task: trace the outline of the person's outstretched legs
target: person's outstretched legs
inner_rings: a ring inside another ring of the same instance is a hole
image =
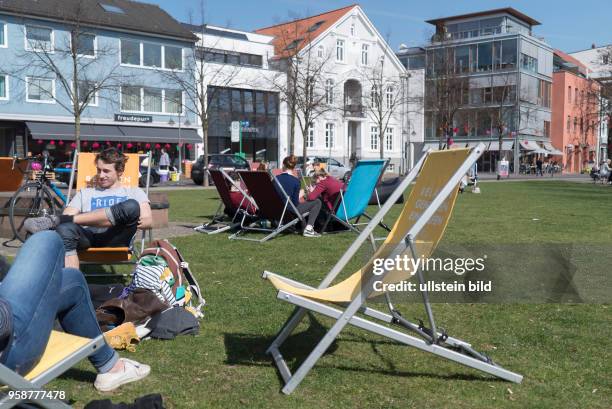
[[[2,357],[5,365],[23,375],[28,372],[37,364],[45,349],[52,329],[58,307],[64,259],[64,244],[57,233],[49,231],[38,233],[29,238],[20,250],[12,266],[0,285],[0,298],[8,303],[12,312],[13,330],[13,338],[8,350]]]

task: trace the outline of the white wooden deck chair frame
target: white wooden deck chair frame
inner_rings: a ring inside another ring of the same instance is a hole
[[[70,354],[33,379],[29,380],[5,366],[0,364],[0,384],[5,385],[11,390],[20,392],[25,391],[32,391],[32,398],[27,400],[19,399],[10,399],[8,393],[4,394],[0,399],[0,408],[10,408],[25,402],[36,404],[44,408],[55,409],[66,409],[72,407],[67,404],[58,400],[53,400],[45,398],[37,399],[36,395],[40,396],[43,386],[62,374],[79,362],[92,354],[105,343],[104,336],[100,335],[75,351]]]
[[[374,282],[383,279],[391,270],[385,269],[381,275],[373,275],[366,283],[344,310],[301,296],[281,290],[277,292],[277,298],[295,305],[296,308],[266,352],[271,355],[285,383],[282,392],[286,394],[292,393],[348,323],[355,326],[389,338],[397,342],[417,348],[512,382],[521,383],[522,376],[494,364],[485,356],[473,350],[469,343],[448,336],[437,330],[427,292],[421,292],[430,327],[424,332],[421,326],[395,316],[364,306],[365,302],[372,291]],[[315,347],[295,373],[291,373],[279,349],[309,310],[337,320]],[[407,249],[411,251],[413,258],[418,258],[413,239],[419,233],[445,200],[458,185],[460,180],[485,149],[482,143],[472,149],[469,155],[414,223],[404,238],[387,257],[392,259]],[[319,285],[318,289],[327,288],[346,265],[354,256],[373,230],[416,177],[430,151],[428,151],[419,161],[353,243]],[[408,334],[356,315],[358,312],[386,323],[396,323],[416,333],[419,337]],[[297,287],[308,289],[315,289],[265,270],[263,278],[275,276]],[[424,282],[423,272],[419,269],[416,274],[420,282]]]

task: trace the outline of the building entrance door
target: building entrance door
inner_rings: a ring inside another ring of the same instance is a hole
[[[356,121],[348,121],[348,127],[347,156],[344,163],[358,160],[361,156],[361,143],[360,130],[361,126],[360,122]]]

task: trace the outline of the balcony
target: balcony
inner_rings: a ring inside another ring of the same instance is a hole
[[[344,109],[344,116],[347,117],[365,117],[365,110],[363,105],[361,104],[345,104]]]

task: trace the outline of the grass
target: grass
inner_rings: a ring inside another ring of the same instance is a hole
[[[512,183],[482,183],[482,195],[461,194],[439,251],[456,252],[462,247],[489,249],[509,258],[511,266],[502,273],[519,283],[532,272],[518,269],[532,257],[515,253],[518,249],[571,247],[573,264],[584,263],[578,292],[601,297],[607,303],[435,303],[436,321],[456,337],[470,341],[477,349],[485,351],[498,363],[525,376],[522,385],[511,384],[353,328],[347,328],[292,395],[280,394],[281,379],[264,350],[291,311],[290,305],[277,301],[272,287],[259,276],[265,268],[315,285],[356,237],[351,234],[339,234],[314,240],[288,234],[265,244],[228,240],[226,234],[212,236],[196,235],[172,239],[186,257],[202,286],[208,304],[199,336],[180,337],[172,341],[146,341],[137,346],[137,352],[121,354],[152,365],[153,372],[145,381],[125,386],[113,394],[101,396],[92,388],[94,376],[91,366],[85,361],[48,386],[66,391],[76,408],[93,399],[110,398],[115,402],[128,401],[147,393],[162,393],[168,408],[431,408],[556,408],[565,407],[610,408],[612,360],[608,345],[611,337],[609,270],[612,238],[612,189],[602,186],[560,182],[516,182]],[[197,223],[213,213],[217,205],[213,191],[169,191],[171,220]],[[290,338],[282,352],[295,369],[332,321],[312,315]],[[407,317],[426,317],[420,305],[406,302],[399,307]],[[370,255],[366,247],[346,269],[348,273]],[[389,219],[396,217],[401,207],[395,206]],[[541,263],[554,260],[554,255]]]

